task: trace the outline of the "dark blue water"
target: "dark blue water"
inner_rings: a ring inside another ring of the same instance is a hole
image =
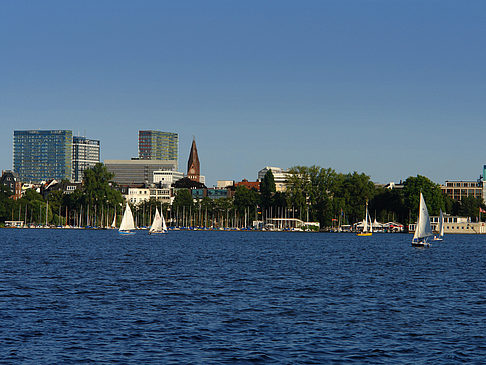
[[[460,235],[452,236],[428,249],[410,247],[411,236],[378,234],[367,238],[344,234],[268,233],[242,232],[172,232],[164,236],[147,236],[145,231],[132,236],[120,237],[115,231],[35,230],[3,230],[0,234],[0,359],[7,363],[172,363],[327,363],[331,362],[370,363],[478,363],[486,360],[486,237]]]

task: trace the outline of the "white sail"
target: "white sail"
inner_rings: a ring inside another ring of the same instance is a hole
[[[156,208],[156,212],[154,217],[153,222],[149,230],[149,232],[162,232],[162,219],[159,213],[158,208]]]
[[[444,236],[444,218],[442,210],[440,210],[439,223],[439,237],[443,238],[442,237]]]
[[[371,215],[370,217],[369,213],[367,208],[367,213],[369,221],[369,227],[370,225],[369,232],[372,233],[373,231],[373,225],[371,219]]]
[[[119,230],[122,231],[127,231],[135,229],[135,226],[133,216],[130,207],[128,203],[126,203],[126,207],[120,226]]]
[[[426,204],[424,199],[422,193],[420,193],[420,197],[419,216],[416,229],[414,235],[414,239],[421,239],[433,236],[432,229],[430,224],[430,220]]]
[[[116,228],[116,211],[113,218],[113,221],[111,225],[111,228]]]
[[[162,228],[163,232],[167,232],[167,228],[165,219],[163,215],[164,214],[161,214],[162,226]]]

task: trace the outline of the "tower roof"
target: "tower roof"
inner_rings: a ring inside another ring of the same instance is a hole
[[[189,157],[188,162],[188,167],[187,171],[188,175],[200,175],[200,164],[199,160],[198,155],[195,139],[193,139],[193,140]],[[191,172],[191,170],[192,169],[195,171]]]

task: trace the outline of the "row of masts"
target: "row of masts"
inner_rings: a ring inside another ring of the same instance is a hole
[[[277,229],[290,228],[290,224],[284,220],[299,217],[296,209],[281,207],[271,207],[260,212],[256,209],[247,208],[240,212],[234,209],[218,210],[210,211],[206,208],[193,209],[192,207],[181,207],[164,210],[161,203],[159,210],[166,218],[168,225],[172,227],[188,227],[245,228],[252,227],[255,221],[260,221],[264,227],[270,222],[275,223]],[[19,206],[18,213],[18,220],[24,219],[25,225],[51,225],[76,227],[111,228],[118,226],[121,220],[122,212],[120,208],[104,207],[99,208],[88,205],[81,206],[77,209],[59,208],[57,216],[53,215],[49,208],[49,202],[47,202],[44,210],[41,204],[37,213],[32,206],[30,210],[28,205]],[[149,209],[136,209],[133,213],[136,227],[146,227],[150,226],[155,210],[150,205]],[[15,214],[12,210],[12,221]],[[282,220],[274,222],[274,218]]]

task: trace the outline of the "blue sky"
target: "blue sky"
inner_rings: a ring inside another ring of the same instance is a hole
[[[476,179],[486,163],[485,145],[486,113],[486,1],[393,1],[228,1],[47,1],[39,2],[25,1],[5,1],[0,4],[0,168],[6,169],[12,166],[13,129],[69,129],[102,141],[102,159],[126,159],[137,155],[138,129],[151,129],[177,132],[180,136],[180,170],[185,172],[192,136],[196,136],[202,172],[211,186],[221,179],[255,179],[258,170],[266,166],[318,165],[333,168],[340,172],[365,172],[376,182],[397,181],[420,173],[439,183],[455,179]]]

